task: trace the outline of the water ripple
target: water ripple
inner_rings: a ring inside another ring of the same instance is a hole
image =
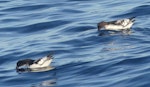
[[[13,11],[11,12],[20,11],[28,11],[39,10],[47,8],[51,7],[50,6],[45,4],[43,5],[35,5],[27,6],[15,7],[11,8],[13,7],[4,9],[3,8],[2,13],[4,11],[5,12],[9,12]]]
[[[0,53],[1,51],[0,59],[1,63],[0,64],[0,86],[3,87],[43,87],[51,86],[66,87],[149,87],[150,83],[149,72],[150,68],[149,57],[150,41],[149,37],[150,33],[149,31],[150,27],[148,19],[149,20],[150,8],[148,0],[140,1],[133,1],[129,0],[123,1],[105,0],[107,1],[91,0],[62,0],[60,1],[52,0],[2,0],[0,2],[0,38],[1,42],[0,47]],[[38,59],[50,53],[53,53],[54,59],[51,66],[57,67],[55,69],[43,72],[22,72],[18,73],[15,69],[17,61],[23,59],[29,58],[34,59]],[[99,32],[97,30],[97,23],[103,20],[109,21],[110,20],[115,20],[121,18],[132,17],[136,15],[136,20],[134,24],[130,34],[122,34],[122,32],[116,32],[113,34],[108,34],[108,32],[104,30],[105,35],[99,35]]]
[[[150,9],[150,5],[141,5],[143,6],[138,6],[131,9],[130,12],[124,14],[113,16],[114,17],[119,17],[117,16],[122,17],[130,16],[130,17],[134,16],[138,17],[136,16],[145,16],[150,14],[150,10],[147,9]]]
[[[20,33],[30,33],[34,32],[41,31],[51,28],[57,27],[61,25],[67,24],[69,22],[67,21],[63,21],[57,20],[55,21],[45,22],[33,24],[32,25],[28,25],[24,26],[11,28],[12,27],[8,28],[10,27],[6,28],[4,28],[0,29],[0,31],[5,32],[12,32],[12,31]]]

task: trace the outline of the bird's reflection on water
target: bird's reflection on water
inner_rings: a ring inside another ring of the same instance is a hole
[[[119,35],[117,34],[125,35],[129,35],[133,32],[129,29],[127,30],[118,31],[108,30],[103,30],[99,31],[99,32],[98,36],[102,36],[113,35]]]
[[[51,71],[52,70],[52,72],[50,72],[48,75],[47,73],[48,77],[45,81],[45,79],[41,79],[41,80],[39,83],[38,81],[33,84],[31,84],[31,87],[48,87],[56,85],[57,78],[56,77],[55,67],[49,66],[47,67],[35,69],[24,68],[18,69],[17,68],[17,72],[20,74],[22,73],[33,72],[40,72],[38,73],[42,72]],[[53,70],[54,70],[54,71],[53,72]]]
[[[56,84],[57,79],[50,79],[48,80],[42,81],[36,84],[32,84],[31,87],[49,87],[57,85]]]
[[[56,79],[52,79],[50,80],[43,81],[40,83],[40,87],[47,87],[56,85]]]

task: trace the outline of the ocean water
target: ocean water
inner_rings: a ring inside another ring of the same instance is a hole
[[[0,87],[150,87],[150,1],[148,0],[104,0],[37,0],[0,0],[0,57]],[[17,73],[15,67],[18,60],[29,58],[33,59],[37,59],[43,57],[51,52],[53,52],[54,59],[51,65],[56,68],[43,72],[27,72]],[[108,21],[125,18],[129,17],[136,17],[135,25],[134,23],[130,34],[114,33],[116,34],[107,34],[100,36],[97,30],[97,23],[101,21]]]

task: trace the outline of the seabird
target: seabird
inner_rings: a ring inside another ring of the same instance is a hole
[[[52,55],[48,55],[44,57],[37,60],[28,59],[20,60],[18,61],[16,65],[16,69],[20,69],[20,67],[25,66],[26,68],[33,69],[41,68],[48,67],[52,61],[53,58]]]
[[[135,17],[130,17],[132,18],[123,19],[114,21],[106,22],[103,21],[99,23],[98,23],[97,27],[98,25],[98,30],[101,30],[103,28],[106,30],[113,30],[117,31],[126,30],[130,29],[134,23],[135,19]]]

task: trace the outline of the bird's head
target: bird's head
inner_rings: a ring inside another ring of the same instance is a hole
[[[29,59],[25,59],[23,60],[19,60],[16,65],[16,69],[18,69],[22,66],[26,65],[30,65],[33,64],[34,60]]]
[[[107,23],[103,21],[101,23],[100,21],[97,25],[98,29],[99,32],[102,28],[104,28],[105,25],[107,25]]]

